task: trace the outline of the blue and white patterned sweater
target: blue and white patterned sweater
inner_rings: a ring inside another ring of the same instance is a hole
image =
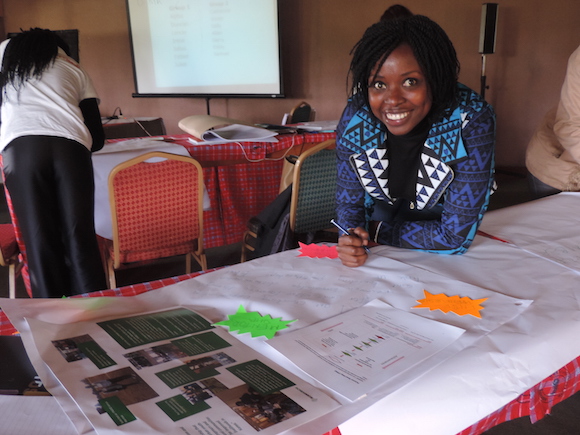
[[[451,115],[443,118],[432,125],[423,149],[417,183],[415,208],[427,210],[438,204],[443,205],[440,219],[381,223],[377,240],[381,244],[445,254],[460,254],[465,252],[472,242],[478,227],[487,208],[494,180],[495,114],[492,107],[479,95],[467,87],[458,84],[458,106]],[[389,196],[386,177],[388,161],[384,147],[387,131],[386,127],[375,118],[368,107],[353,98],[349,102],[342,115],[337,132],[337,221],[346,228],[366,227],[375,201],[392,201]]]

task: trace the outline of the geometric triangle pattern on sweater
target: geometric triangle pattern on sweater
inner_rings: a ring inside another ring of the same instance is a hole
[[[442,194],[453,179],[453,173],[450,167],[441,161],[432,149],[425,145],[422,150],[421,161],[417,176],[416,193],[416,206],[419,210],[433,207],[439,200]],[[373,148],[360,153],[351,155],[350,159],[361,184],[369,194],[374,198],[392,203],[394,198],[389,195],[388,184],[388,169],[389,161],[387,157],[387,150],[383,148]]]

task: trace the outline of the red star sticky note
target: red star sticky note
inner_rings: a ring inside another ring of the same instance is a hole
[[[476,299],[474,300],[468,297],[460,297],[456,295],[452,296],[448,296],[442,293],[434,295],[425,290],[424,291],[425,298],[416,301],[420,303],[412,308],[429,308],[431,311],[439,309],[445,313],[452,312],[461,316],[469,314],[479,318],[481,318],[480,311],[484,309],[480,304],[489,298]]]
[[[324,258],[332,258],[330,259],[338,258],[338,254],[336,250],[336,246],[321,245],[313,244],[304,244],[299,241],[300,253],[299,257]]]

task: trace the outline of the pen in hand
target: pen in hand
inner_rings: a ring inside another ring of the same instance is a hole
[[[331,219],[330,223],[334,225],[337,228],[344,234],[342,235],[352,235],[356,237],[358,237],[354,234],[352,234],[346,229],[340,225],[333,219]],[[370,254],[370,249],[366,246],[363,245],[362,248],[363,247],[367,254]]]

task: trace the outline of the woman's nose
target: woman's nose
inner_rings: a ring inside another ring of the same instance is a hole
[[[383,99],[384,103],[388,104],[389,105],[396,105],[400,104],[404,101],[404,97],[403,94],[400,89],[394,88],[390,88],[390,89],[386,91]]]

